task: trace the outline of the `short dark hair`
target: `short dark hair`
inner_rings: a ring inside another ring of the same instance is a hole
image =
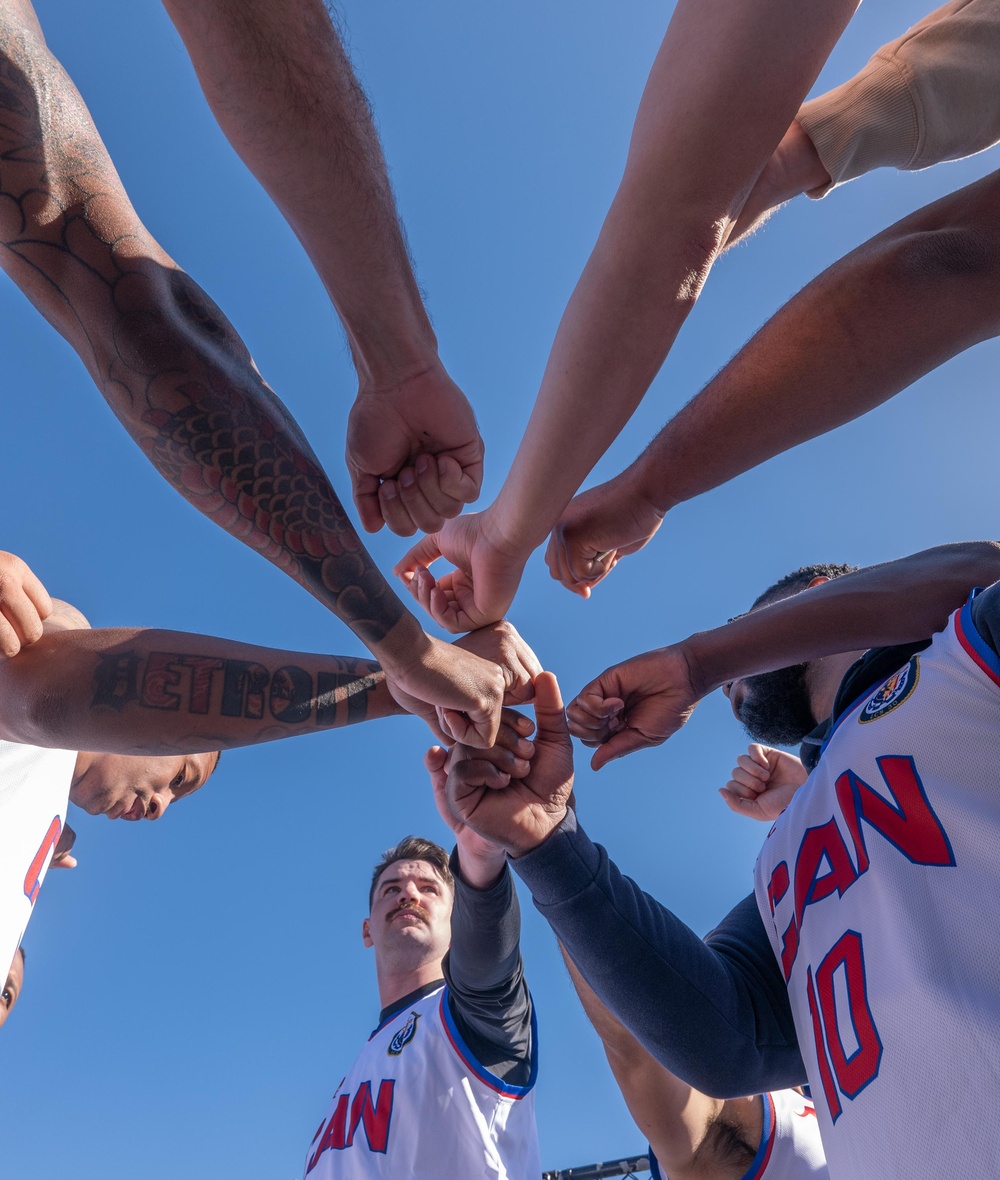
[[[406,860],[415,860],[424,861],[430,864],[450,889],[454,889],[453,877],[450,869],[449,856],[443,847],[426,839],[411,835],[406,837],[395,846],[384,851],[379,862],[374,867],[369,895],[369,911],[371,909],[378,881],[384,870],[394,863]]]
[[[845,564],[819,563],[801,567],[779,579],[761,593],[750,607],[751,611],[792,596],[807,588],[812,581],[818,577],[833,579],[858,570],[860,566]]]

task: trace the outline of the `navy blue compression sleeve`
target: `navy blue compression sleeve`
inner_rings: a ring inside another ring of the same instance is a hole
[[[700,1091],[714,1097],[738,1097],[805,1083],[806,1073],[798,1048],[785,985],[752,896],[740,903],[704,941],[615,867],[604,849],[590,842],[571,811],[554,834],[534,851],[509,862],[531,891],[535,902],[599,998],[666,1068]]]
[[[450,862],[455,885],[451,946],[442,966],[449,986],[452,1014],[463,1037],[479,1063],[506,1082],[519,1086],[527,1086],[534,1070],[532,1003],[524,977],[519,945],[520,911],[510,872],[506,869],[491,890],[475,890],[464,881],[456,848]]]

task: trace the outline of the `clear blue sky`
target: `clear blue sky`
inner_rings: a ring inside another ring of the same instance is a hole
[[[74,813],[80,868],[48,877],[25,940],[30,957],[23,999],[0,1040],[5,1080],[0,1116],[4,1175],[16,1180],[71,1175],[77,1180],[293,1180],[329,1097],[378,1015],[374,967],[359,938],[370,866],[381,850],[412,830],[445,840],[419,761],[430,737],[418,721],[396,719],[226,755],[212,785],[154,825],[111,824]],[[497,491],[524,427],[559,316],[591,247],[619,177],[638,97],[671,9],[652,0],[471,3],[467,0],[342,0],[351,51],[374,105],[415,260],[448,366],[474,402],[487,443],[486,498]],[[671,515],[651,549],[626,561],[588,603],[550,581],[539,553],[531,562],[511,616],[570,695],[611,662],[725,620],[775,577],[810,560],[875,562],[949,540],[995,536],[996,345],[963,355],[864,420],[782,457]],[[75,356],[7,281],[1,281],[5,526],[0,545],[25,557],[53,593],[77,603],[96,625],[145,624],[212,633],[293,649],[360,653],[356,639],[290,580],[198,515],[161,480],[113,418]],[[174,30],[155,0],[39,0],[48,40],[83,92],[141,216],[166,249],[215,297],[245,338],[261,370],[298,418],[343,494],[343,434],[355,382],[340,328],[296,240],[217,131]],[[732,816],[715,794],[746,742],[721,698],[706,701],[675,741],[592,774],[578,758],[580,817],[627,871],[703,933],[748,891],[762,828]],[[900,216],[997,166],[991,155],[917,175],[880,173],[817,202],[796,201],[755,240],[722,261],[645,403],[591,479],[614,474],[784,300],[835,258]],[[525,900],[524,953],[542,1030],[538,1109],[544,1167],[569,1167],[642,1149],[556,955],[554,939]],[[819,88],[848,78],[873,50],[924,14],[924,5],[890,0],[863,9],[833,56]],[[406,543],[382,533],[371,548],[387,570]]]

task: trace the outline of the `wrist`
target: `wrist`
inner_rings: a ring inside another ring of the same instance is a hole
[[[685,667],[692,700],[699,701],[725,681],[713,682],[705,658],[705,637],[712,633],[698,632],[684,640],[661,650],[665,653],[669,653]]]
[[[492,889],[499,883],[506,865],[506,854],[504,849],[498,846],[489,844],[480,837],[470,833],[471,839],[463,832],[456,837],[457,864],[462,881],[471,888],[481,891]]]
[[[551,815],[551,828],[534,841],[505,842],[504,848],[509,859],[517,860],[536,851],[556,834],[568,813],[569,808],[564,806],[560,812]]]
[[[378,352],[370,349],[364,355],[356,342],[352,340],[352,353],[358,378],[358,397],[367,396],[378,397],[397,393],[408,384],[437,370],[445,371],[438,354],[436,339],[431,331],[426,339],[397,347],[389,351],[383,349]]]
[[[507,564],[518,569],[523,569],[532,553],[547,537],[549,529],[540,535],[537,529],[521,526],[516,510],[512,507],[509,496],[505,497],[506,483],[494,502],[481,512],[481,533],[494,552],[504,558]]]
[[[432,647],[435,641],[425,633],[414,616],[405,609],[403,615],[377,644],[370,645],[373,652],[389,678],[415,663],[420,663]]]
[[[658,459],[651,446],[632,463],[621,475],[626,493],[638,506],[655,512],[660,518],[690,496],[675,486],[675,474],[681,465]]]

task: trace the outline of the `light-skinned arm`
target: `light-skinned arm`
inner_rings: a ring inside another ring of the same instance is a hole
[[[733,680],[835,654],[923,640],[943,628],[950,614],[962,605],[972,588],[1000,580],[1000,545],[993,542],[970,542],[936,547],[911,556],[844,575],[740,617],[721,627],[695,634],[678,643],[640,655],[606,670],[580,692],[567,710],[572,734],[597,748],[590,765],[596,770],[615,758],[666,741],[687,721],[697,703],[708,693]]]
[[[588,262],[562,317],[527,429],[498,499],[469,525],[453,521],[410,551],[396,569],[406,580],[441,555],[459,569],[446,585],[433,616],[453,630],[471,620],[490,621],[506,614],[529,554],[544,541],[572,496],[633,413],[659,369],[729,235],[754,182],[778,144],[857,4],[855,0],[838,0],[804,9],[788,0],[679,0],[646,84],[632,134],[624,175]]]
[[[757,1149],[763,1129],[763,1105],[760,1097],[728,1100],[708,1097],[670,1073],[602,1003],[560,943],[562,955],[580,1002],[601,1040],[610,1067],[634,1121],[650,1145],[662,1173],[672,1180],[741,1180]],[[716,1152],[713,1131],[723,1116],[728,1126],[738,1131],[749,1153],[747,1160],[735,1158],[731,1137],[725,1159]]]
[[[281,210],[313,262],[344,324],[359,378],[359,391],[348,426],[347,461],[362,526],[374,532],[384,523],[401,535],[433,530],[478,497],[483,471],[483,448],[472,409],[439,360],[437,342],[414,277],[380,145],[366,97],[353,72],[325,4],[317,0],[164,0],[164,5],[186,45],[208,101],[226,137]]]
[[[404,704],[414,701],[447,710],[468,740],[491,743],[497,727],[502,690],[500,669],[424,634],[372,561],[297,423],[259,374],[243,342],[215,304],[157,245],[136,215],[78,92],[46,47],[28,3],[13,0],[0,10],[0,259],[6,272],[76,350],[119,420],[165,478],[200,511],[280,567],[345,622],[380,661]]]
[[[653,537],[667,511],[790,448],[853,419],[885,401],[951,357],[1000,332],[1000,175],[998,171],[912,214],[869,241],[826,270],[779,311],[726,366],[662,431],[630,467],[611,481],[583,493],[568,506],[550,540],[546,556],[552,576],[583,597],[625,556],[639,550]]]

